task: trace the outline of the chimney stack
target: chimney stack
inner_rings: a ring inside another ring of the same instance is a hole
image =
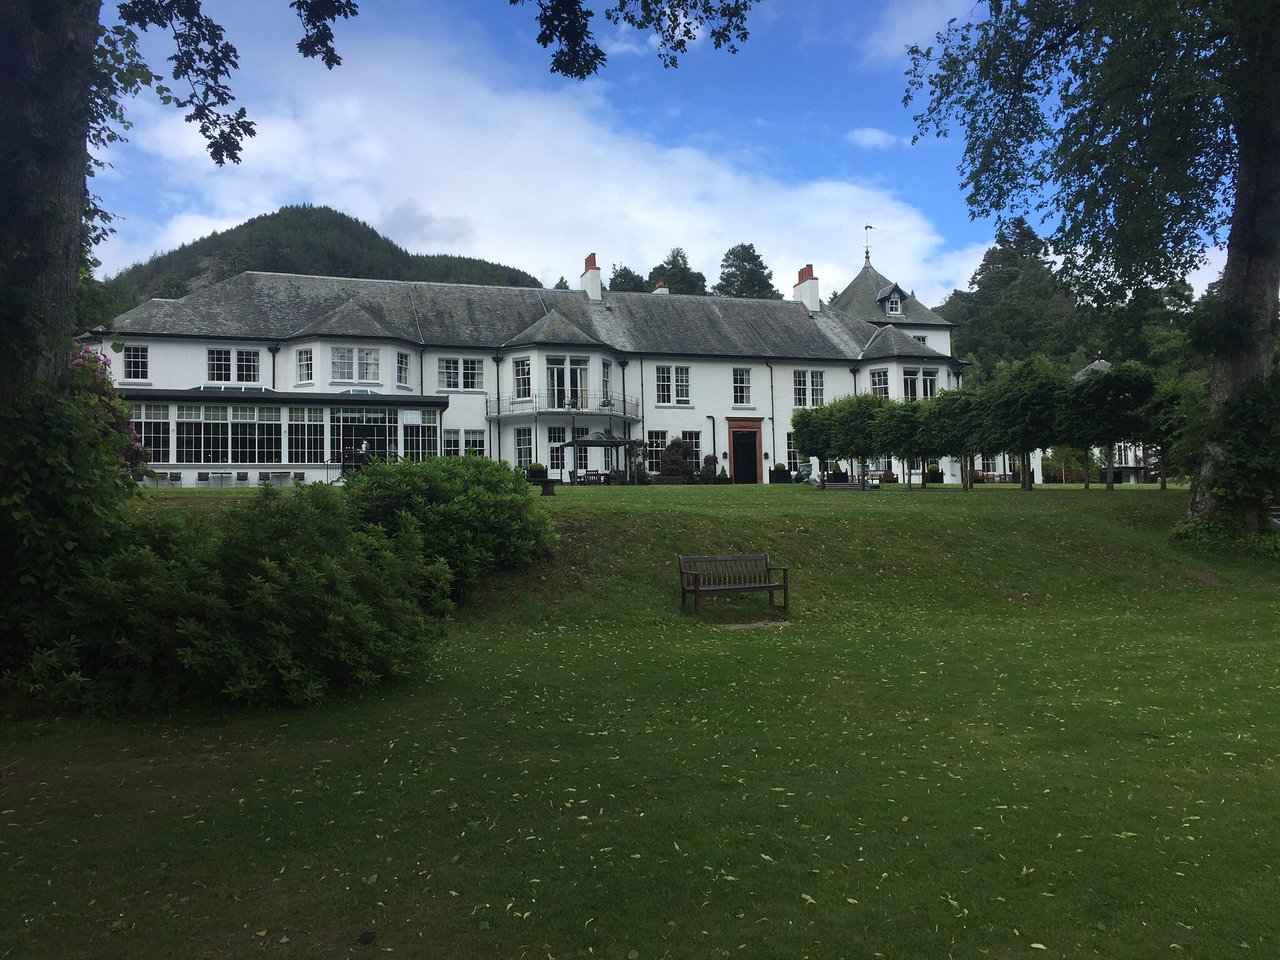
[[[669,295],[670,292],[665,283],[666,281],[658,280],[652,294],[659,295]]]
[[[602,300],[602,290],[601,271],[596,261],[596,254],[593,252],[586,257],[583,273],[580,278],[580,288],[586,291],[590,300],[597,301]]]
[[[820,312],[821,304],[818,279],[814,276],[813,264],[807,264],[799,271],[798,280],[793,289],[792,299],[805,305],[810,312],[815,313]]]

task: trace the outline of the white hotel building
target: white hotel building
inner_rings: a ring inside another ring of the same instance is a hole
[[[649,469],[655,471],[667,441],[682,437],[703,456],[713,453],[735,482],[766,482],[773,462],[798,463],[789,435],[793,411],[849,394],[871,392],[897,399],[922,398],[958,384],[963,364],[951,357],[951,325],[866,263],[855,279],[829,304],[823,304],[811,266],[801,270],[790,301],[777,301],[606,291],[594,255],[588,256],[577,291],[245,273],[174,300],[149,300],[88,337],[105,353],[120,345],[113,370],[156,470],[170,482],[191,485],[334,479],[364,441],[373,454],[414,458],[470,451],[523,466],[539,461],[567,482],[570,470],[609,470],[617,454],[609,448],[559,446],[595,431],[644,441]]]

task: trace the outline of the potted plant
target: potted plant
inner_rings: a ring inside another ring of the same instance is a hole
[[[925,471],[924,478],[926,483],[942,483],[944,479],[943,471],[941,469],[940,464],[933,462],[928,465]]]
[[[791,483],[791,474],[786,464],[781,462],[777,462],[772,465],[770,480],[771,483]]]
[[[827,474],[827,482],[832,483],[849,483],[849,475],[847,471],[839,469],[831,471]]]
[[[725,467],[721,466],[718,474],[715,479],[715,483],[720,484],[729,484],[732,482]]]
[[[530,464],[526,468],[526,476],[530,481],[544,480],[548,478],[547,466],[535,462]]]

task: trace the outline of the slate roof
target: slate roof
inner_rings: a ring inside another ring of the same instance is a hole
[[[1104,359],[1099,358],[1073,374],[1073,380],[1078,382],[1083,380],[1094,372],[1106,372],[1111,369],[1112,364]]]
[[[876,334],[864,350],[860,359],[863,361],[887,359],[892,357],[942,361],[948,361],[952,358],[929,347],[894,326],[890,325],[876,330]]]
[[[600,341],[584,332],[580,328],[553,308],[544,316],[520,333],[503,343],[502,347],[511,347],[529,345],[601,346]]]
[[[949,326],[953,325],[877,271],[872,266],[868,255],[860,272],[832,302],[833,307],[854,317],[879,325],[898,323],[922,325]],[[895,288],[902,294],[901,314],[892,316],[886,315],[881,302]]]
[[[637,293],[605,293],[603,301],[593,301],[582,291],[357,279],[246,272],[173,301],[152,300],[116,318],[112,329],[124,335],[189,338],[286,341],[319,336],[398,339],[421,347],[490,351],[520,345],[604,346],[620,353],[677,356],[742,357],[846,362],[858,360],[874,338],[883,337],[884,315],[877,323],[835,306],[813,313],[801,302]],[[902,334],[883,341],[909,349],[908,356],[943,356]],[[904,302],[904,314],[911,305],[936,319],[921,321],[908,314],[899,322],[948,324],[912,299]]]

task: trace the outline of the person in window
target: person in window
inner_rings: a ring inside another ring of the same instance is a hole
[[[361,441],[356,460],[358,466],[363,466],[367,463],[369,456],[369,443],[367,438]]]

